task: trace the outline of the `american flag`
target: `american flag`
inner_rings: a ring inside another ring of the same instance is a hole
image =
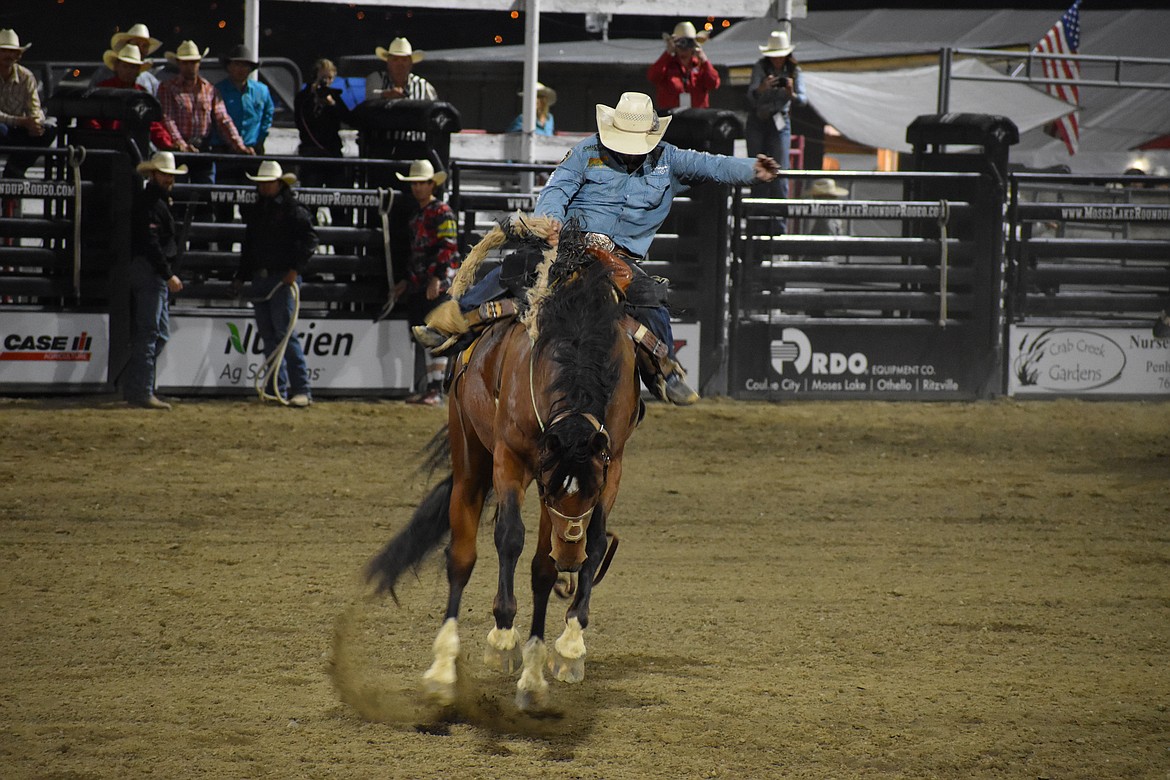
[[[1034,51],[1046,54],[1078,54],[1080,31],[1079,8],[1081,0],[1076,0],[1037,44]],[[1076,60],[1058,59],[1043,59],[1044,78],[1065,80],[1073,83],[1066,84],[1047,84],[1047,91],[1059,98],[1074,105],[1079,105],[1079,93],[1075,82],[1080,79],[1080,68]],[[1076,153],[1079,141],[1079,125],[1076,112],[1072,112],[1049,124],[1047,132],[1063,141],[1071,155]]]

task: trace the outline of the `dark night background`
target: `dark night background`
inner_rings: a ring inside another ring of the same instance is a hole
[[[494,45],[497,34],[505,45],[523,44],[524,16],[513,19],[508,12],[477,12],[261,0],[261,55],[291,58],[305,71],[317,57],[338,58],[345,55],[367,54],[398,36],[408,37],[415,48],[423,50]],[[210,47],[214,57],[242,40],[244,5],[240,0],[123,0],[115,3],[96,0],[6,0],[0,13],[0,27],[15,28],[23,43],[34,44],[24,57],[34,61],[98,62],[113,33],[141,21],[165,44],[155,57],[175,48],[183,39],[193,39],[201,47]],[[809,0],[810,11],[881,8],[1053,8],[1055,18],[1070,0],[1018,0],[1014,2],[857,2],[853,0]],[[639,37],[652,38],[669,29],[681,18],[614,15],[609,28],[610,38]],[[547,42],[590,39],[585,29],[585,14],[541,14],[541,40]],[[1162,7],[1166,0],[1141,2],[1086,2],[1081,7]],[[725,18],[717,16],[713,18],[717,31]],[[698,25],[703,19],[691,17]]]

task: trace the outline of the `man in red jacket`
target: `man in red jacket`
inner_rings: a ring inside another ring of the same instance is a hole
[[[702,45],[708,38],[706,31],[698,34],[692,22],[679,22],[671,35],[664,35],[666,50],[647,70],[647,79],[657,87],[656,105],[661,109],[708,108],[709,104],[708,93],[720,87],[720,77],[702,49]]]
[[[103,56],[103,62],[115,75],[98,83],[97,87],[129,89],[147,92],[145,87],[135,81],[141,73],[150,69],[152,65],[150,60],[144,60],[138,46],[134,44],[127,44],[119,50],[107,50]],[[160,121],[152,121],[149,127],[150,142],[159,150],[170,150],[175,146],[172,137]],[[93,129],[118,130],[121,124],[120,120],[95,120],[88,122]],[[144,158],[149,157],[149,150],[139,150]]]

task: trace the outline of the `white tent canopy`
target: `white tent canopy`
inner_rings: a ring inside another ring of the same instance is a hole
[[[817,112],[843,135],[851,140],[868,146],[908,152],[912,149],[905,139],[907,126],[919,115],[937,113],[938,65],[915,68],[874,72],[809,70],[804,72],[807,89]],[[993,82],[954,81],[951,86],[950,111],[957,113],[998,114],[1010,118],[1022,133],[1051,121],[1074,110],[1072,106],[1028,85]],[[997,71],[976,60],[965,60],[954,63],[953,73],[957,75],[999,75]]]

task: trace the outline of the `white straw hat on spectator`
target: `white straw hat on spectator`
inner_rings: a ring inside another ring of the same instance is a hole
[[[540,82],[536,82],[536,96],[545,98],[549,107],[555,104],[557,99],[557,95],[556,91]],[[520,90],[515,94],[520,95],[524,95],[523,90]]]
[[[278,161],[266,160],[261,163],[256,175],[246,174],[247,178],[256,182],[270,182],[278,180],[282,181],[289,186],[295,185],[297,179],[294,173],[284,173]]]
[[[709,38],[710,34],[707,30],[697,31],[694,25],[689,21],[676,23],[672,33],[669,34],[663,33],[663,39],[671,39],[686,38],[695,40],[701,44],[706,42]]]
[[[138,66],[140,72],[150,69],[152,65],[151,61],[147,60],[143,60],[139,48],[133,44],[127,44],[119,50],[107,50],[103,55],[103,61],[107,68],[114,70],[116,62],[119,61]]]
[[[820,178],[813,181],[805,194],[809,197],[831,198],[843,198],[849,196],[849,191],[837,185],[834,179],[830,178]]]
[[[184,40],[175,52],[165,52],[166,59],[173,62],[182,61],[200,61],[205,58],[210,49],[207,48],[200,52],[196,44],[191,40]]]
[[[385,60],[392,56],[406,56],[411,58],[414,63],[421,61],[426,54],[422,51],[414,51],[409,41],[405,37],[400,37],[393,40],[388,48],[376,47],[375,52],[380,59]]]
[[[759,47],[761,54],[767,57],[781,57],[786,56],[792,52],[794,48],[790,41],[789,34],[784,31],[773,31],[770,35],[767,43]]]
[[[431,162],[425,159],[412,161],[408,174],[405,176],[396,171],[397,178],[402,181],[414,182],[421,181],[434,181],[436,186],[440,186],[447,180],[448,174],[444,171],[435,171]]]
[[[110,43],[110,48],[116,51],[120,51],[122,47],[136,39],[148,40],[149,44],[142,56],[148,56],[161,47],[162,41],[151,37],[149,30],[145,24],[137,23],[124,32],[115,33],[112,37]]]
[[[175,175],[182,175],[188,173],[188,168],[185,164],[181,166],[176,167],[173,153],[166,151],[159,151],[154,154],[151,159],[138,164],[136,169],[138,173],[146,175],[153,171],[157,171],[161,173]]]
[[[19,38],[16,32],[11,29],[0,29],[0,49],[16,50],[22,52],[28,49],[31,45],[31,43],[21,46]]]
[[[659,117],[649,96],[643,93],[627,92],[622,94],[616,107],[610,108],[601,104],[596,105],[597,127],[602,144],[607,148],[623,154],[648,154],[662,138],[672,117]]]

